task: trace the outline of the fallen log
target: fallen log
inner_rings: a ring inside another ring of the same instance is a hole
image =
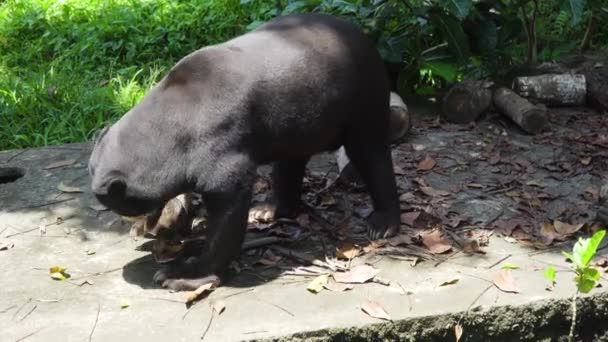
[[[538,133],[543,129],[547,122],[546,115],[546,109],[542,107],[534,105],[511,90],[507,88],[499,88],[494,92],[493,101],[498,111],[508,117],[517,124],[525,131],[532,134]]]
[[[587,89],[586,77],[582,74],[576,74],[567,73],[563,74],[546,74],[534,76],[517,77],[514,81],[513,88],[520,96],[541,102],[550,106],[559,106],[584,105],[586,101]]]
[[[608,70],[605,69],[595,68],[597,70],[591,70],[585,73],[587,81],[587,100],[589,104],[598,110],[603,111],[608,111]]]
[[[489,88],[494,84],[492,82],[472,80],[467,80],[453,86],[442,99],[442,116],[448,121],[459,124],[466,124],[474,121],[485,111],[489,108],[492,102],[492,93]]]
[[[390,98],[390,123],[391,127],[390,132],[390,141],[394,142],[404,136],[411,127],[411,118],[407,106],[399,95],[391,91]],[[340,147],[334,154],[335,155],[339,171],[339,176],[341,179],[351,183],[361,182],[360,176],[350,163],[345,151],[344,147]]]

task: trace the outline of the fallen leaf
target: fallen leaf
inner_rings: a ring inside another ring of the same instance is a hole
[[[324,287],[328,282],[329,278],[329,274],[324,274],[315,278],[308,284],[307,289],[309,291],[313,293],[318,293],[322,291]]]
[[[449,251],[452,247],[449,241],[444,238],[442,232],[438,229],[429,230],[419,233],[423,243],[429,250],[433,254],[440,254]]]
[[[364,253],[368,253],[376,250],[379,248],[383,247],[386,245],[387,241],[371,241],[368,245],[363,248]]]
[[[403,223],[405,224],[413,227],[414,225],[415,220],[420,216],[421,212],[419,211],[413,211],[415,212],[410,212],[402,213],[401,216],[401,223]]]
[[[459,342],[461,338],[463,333],[463,329],[461,325],[460,324],[456,324],[454,328],[455,332],[455,334],[456,342]]]
[[[225,302],[221,300],[216,300],[218,301],[212,301],[210,304],[213,310],[219,315],[221,315],[225,310],[226,306]]]
[[[324,193],[321,197],[321,206],[327,207],[330,206],[335,205],[337,202],[335,198],[330,194],[328,193]]]
[[[393,167],[393,173],[396,175],[406,175],[406,173],[404,169],[398,165],[395,164]]]
[[[195,290],[193,291],[186,292],[186,296],[185,301],[186,304],[190,304],[195,301],[205,293],[209,291],[209,292],[214,290],[214,284],[212,283],[208,283],[201,286]]]
[[[380,271],[369,265],[358,265],[348,271],[341,273],[336,273],[332,275],[335,281],[339,283],[364,283],[374,278]]]
[[[125,302],[124,302],[120,304],[120,308],[123,309],[125,309],[129,307],[131,305]]]
[[[555,220],[553,224],[555,229],[555,231],[563,236],[568,236],[573,234],[581,229],[584,225],[584,223],[575,225],[566,223],[556,220]]]
[[[268,182],[265,180],[261,178],[257,178],[253,186],[253,194],[258,194],[263,193],[268,191],[269,187],[270,187]]]
[[[442,197],[449,196],[450,192],[442,190],[438,190],[433,188],[429,186],[420,186],[420,190],[425,194],[432,197]]]
[[[91,203],[90,205],[89,203],[89,208],[90,208],[96,211],[105,211],[109,210],[108,208],[103,205],[99,203]]]
[[[494,165],[498,164],[501,160],[501,158],[500,154],[493,154],[488,161],[490,165]]]
[[[493,282],[495,286],[499,289],[504,292],[511,293],[518,293],[521,291],[516,284],[514,279],[511,274],[510,270],[501,269],[495,278]]]
[[[434,159],[427,155],[426,155],[425,159],[419,162],[418,166],[418,170],[425,171],[429,171],[435,167],[437,163],[436,162]]]
[[[391,321],[391,319],[387,312],[377,303],[372,301],[366,300],[361,304],[361,310],[371,317],[386,320]]]
[[[585,166],[587,166],[591,163],[592,159],[592,157],[590,156],[586,156],[588,157],[583,157],[579,159],[580,163]]]
[[[520,268],[519,266],[510,264],[506,264],[502,266],[501,269],[510,270],[515,270]]]
[[[342,292],[354,289],[354,285],[350,284],[343,284],[335,282],[328,282],[327,284],[323,285],[325,289],[326,289],[333,292]]]
[[[530,180],[532,181],[527,181],[525,184],[529,186],[539,187],[540,188],[544,188],[545,186],[544,184],[540,182],[535,180]]]
[[[54,267],[50,267],[49,272],[50,277],[55,280],[65,280],[69,278],[70,278],[70,275],[66,272],[67,270],[68,269],[60,266],[52,266]]]
[[[310,225],[310,219],[308,214],[301,214],[297,216],[296,220],[301,227],[309,227]]]
[[[88,250],[85,251],[86,255],[93,255],[97,253],[93,250],[86,249]]]
[[[53,162],[43,168],[46,170],[47,170],[59,168],[71,165],[75,163],[77,161],[74,159],[67,159],[69,160],[64,160]]]
[[[459,282],[459,278],[456,278],[454,279],[442,282],[439,286],[440,287],[451,285],[453,285]]]
[[[479,242],[476,240],[469,240],[471,241],[466,241],[462,249],[464,253],[469,254],[475,253],[482,254],[486,254],[486,252],[485,251],[481,249]]]
[[[466,186],[470,188],[481,189],[485,188],[485,186],[481,184],[477,183],[468,183]]]
[[[541,236],[543,244],[544,242],[547,246],[548,245],[552,244],[554,240],[559,238],[560,237],[558,233],[556,232],[553,224],[549,222],[545,222],[541,227],[539,233]]]
[[[79,193],[84,192],[79,188],[66,185],[62,182],[61,181],[57,187],[59,191],[66,193]]]
[[[0,251],[4,251],[10,249],[14,247],[14,243],[10,241],[6,240],[0,240]]]
[[[77,285],[80,287],[86,285],[94,285],[94,281],[90,280],[85,280],[83,281],[79,284]]]
[[[394,247],[402,245],[406,245],[414,243],[413,242],[411,237],[407,235],[401,234],[387,240],[388,244]]]
[[[356,257],[360,254],[360,248],[355,246],[353,243],[348,242],[338,249],[336,253],[336,257],[340,259],[350,260]]]

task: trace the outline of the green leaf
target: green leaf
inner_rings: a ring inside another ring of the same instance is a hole
[[[551,265],[549,265],[544,272],[544,277],[548,280],[553,283],[555,282],[555,278],[556,274],[554,267]]]
[[[571,18],[571,25],[573,26],[577,25],[581,21],[586,5],[586,0],[565,0],[561,7],[565,7],[570,14]]]
[[[467,36],[464,31],[461,23],[455,18],[445,15],[436,15],[432,17],[433,24],[437,27],[448,44],[448,49],[457,60],[461,63],[465,63],[470,54],[470,49]]]
[[[324,288],[324,287],[328,282],[329,278],[329,274],[326,274],[319,276],[312,280],[309,284],[307,288],[307,290],[313,293],[317,293],[321,292]]]
[[[511,270],[515,270],[520,268],[519,266],[511,264],[506,264],[501,267],[502,269]]]
[[[587,266],[591,260],[595,255],[600,244],[606,233],[604,230],[602,230],[595,233],[591,238],[579,239],[573,248],[573,252],[575,259],[579,261],[578,266]]]
[[[428,62],[424,64],[425,67],[431,70],[433,74],[442,78],[450,83],[454,83],[456,81],[458,74],[457,66],[448,63],[435,61],[437,62]]]
[[[460,19],[465,18],[469,13],[472,6],[472,0],[442,0],[441,3],[447,10]]]
[[[597,282],[600,278],[600,273],[596,269],[592,268],[585,268],[580,271],[579,276],[575,280],[577,283],[577,287],[580,292],[584,293],[588,293],[595,287]]]

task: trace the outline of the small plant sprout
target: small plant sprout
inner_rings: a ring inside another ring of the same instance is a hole
[[[579,293],[589,293],[596,285],[600,278],[600,273],[596,268],[590,265],[591,260],[595,257],[597,251],[606,233],[605,229],[595,232],[591,238],[579,238],[572,249],[572,253],[562,252],[565,257],[573,263],[572,268],[575,274],[574,282],[578,288],[572,299],[572,321],[569,336],[569,341],[574,341],[574,331],[576,319],[576,300]],[[551,264],[544,272],[545,278],[552,282],[552,286],[555,282],[555,270]]]

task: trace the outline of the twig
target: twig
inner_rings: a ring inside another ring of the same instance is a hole
[[[149,299],[155,300],[159,300],[164,301],[177,303],[181,304],[185,304],[185,302],[183,301],[178,300],[174,299],[158,297],[146,297]]]
[[[99,317],[100,311],[100,305],[98,302],[98,305],[96,317],[94,324],[91,331],[89,335],[88,341],[91,342],[92,338],[93,335],[97,325]]]
[[[577,311],[576,302],[578,293],[578,289],[577,291],[572,298],[572,320],[569,333],[568,340],[570,342],[574,341],[574,333],[576,322]]]
[[[260,299],[255,299],[266,304],[271,305],[275,307],[293,317],[295,317],[295,315],[286,309],[278,305],[271,302]]]
[[[48,206],[65,202],[70,201],[75,199],[74,197],[70,197],[65,199],[47,202],[39,204],[30,205],[16,208],[10,210],[11,212],[14,211],[28,209],[38,208]]]
[[[490,269],[496,266],[506,260],[513,256],[511,255],[513,254],[509,254],[504,257],[500,259],[494,263],[486,267],[488,269]]]
[[[205,330],[204,331],[201,337],[201,342],[205,337],[206,335],[209,330],[214,318],[214,314],[215,310],[211,307],[211,315]]]
[[[488,290],[494,286],[493,284],[490,284],[475,298],[467,308],[463,314],[462,314],[457,323],[459,325],[463,319],[468,313],[473,306]]]
[[[20,342],[30,337],[39,332],[46,327],[41,327],[33,332],[20,338],[14,341],[16,342]]]
[[[36,301],[46,303],[55,303],[60,301],[60,299],[42,299],[39,298],[35,299]]]
[[[336,268],[329,264],[320,260],[310,257],[304,254],[300,253],[276,245],[270,247],[273,251],[286,257],[289,257],[301,262],[305,262],[316,266],[329,269],[336,272]]]
[[[244,291],[239,291],[229,294],[223,296],[219,296],[218,299],[224,299],[238,295],[245,293],[250,292],[254,290],[252,287],[251,289],[243,290]]]
[[[10,162],[17,157],[28,151],[29,150],[26,149],[22,150],[13,154],[13,155],[6,160],[5,159],[4,163],[8,163]]]
[[[3,314],[7,312],[16,307],[17,307],[17,305],[13,305],[11,306],[10,306],[6,308],[1,311],[0,310],[0,314]]]
[[[451,259],[455,256],[462,252],[460,249],[459,251],[457,251],[444,258],[439,260],[438,262],[434,264],[434,267],[437,267],[445,262],[446,262]]]
[[[19,318],[19,322],[23,321],[26,318],[37,308],[37,305],[34,305],[34,307],[20,319]]]
[[[28,298],[28,300],[20,306],[18,310],[13,314],[12,319],[15,319],[18,314],[26,305],[32,301],[32,298]]]
[[[246,241],[243,243],[242,250],[246,250],[256,248],[262,247],[268,245],[284,242],[288,242],[291,240],[274,236],[267,236],[269,237],[264,237],[252,240]]]
[[[111,273],[122,270],[124,268],[122,267],[118,267],[116,268],[104,271],[98,272],[91,274],[73,278],[69,279],[72,280],[72,281],[86,278],[91,277],[103,275]]]

